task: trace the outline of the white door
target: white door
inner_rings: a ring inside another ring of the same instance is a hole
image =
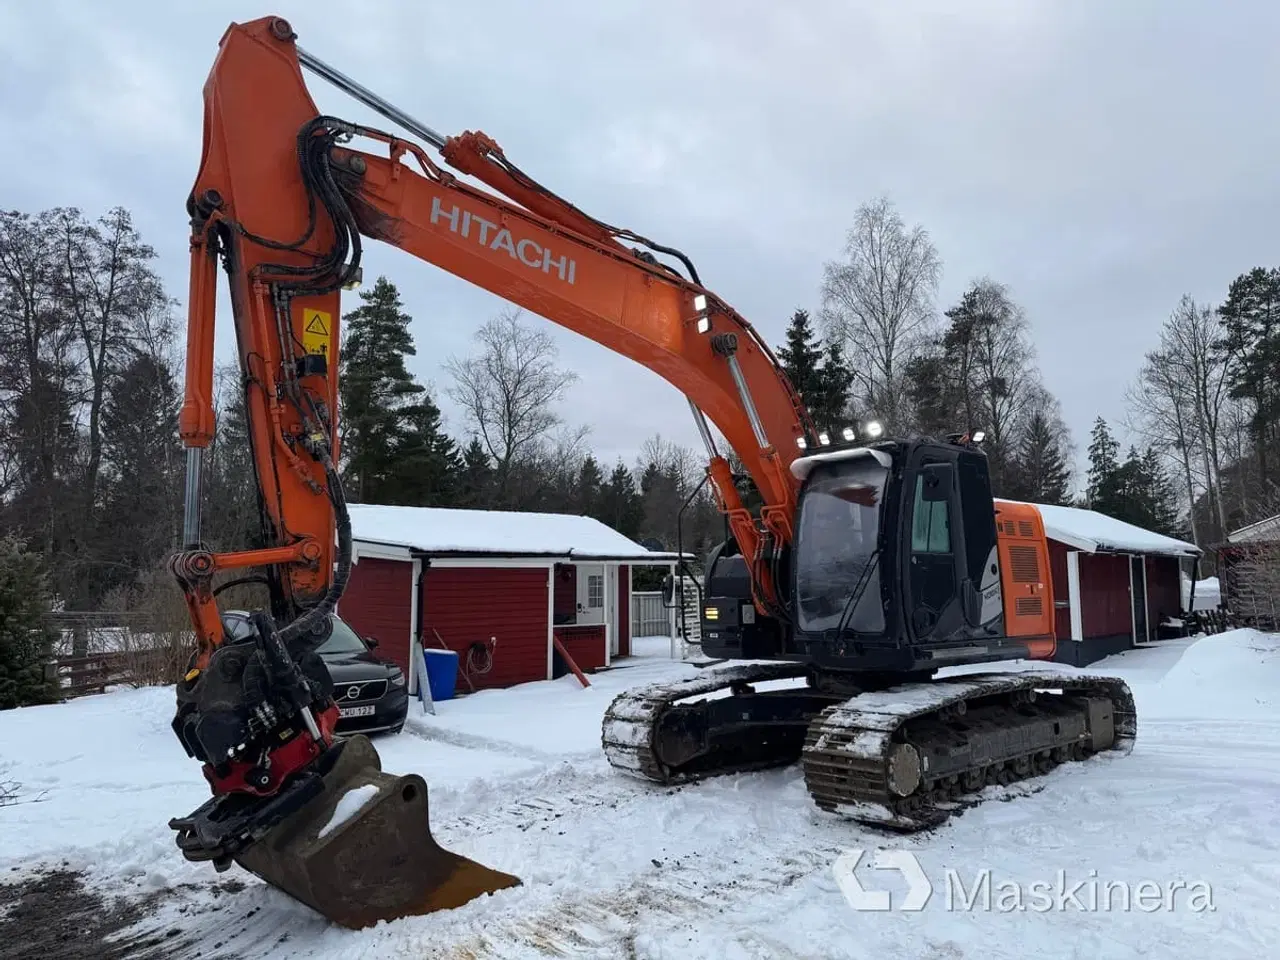
[[[594,624],[605,624],[605,564],[577,564],[577,625]]]

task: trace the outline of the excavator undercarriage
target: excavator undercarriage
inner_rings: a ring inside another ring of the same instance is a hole
[[[937,826],[975,801],[981,790],[1048,773],[1057,766],[1107,752],[1128,753],[1136,736],[1136,709],[1127,684],[1114,677],[1022,672],[973,673],[846,695],[822,691],[823,683],[803,664],[752,664],[714,669],[689,680],[639,687],[618,695],[606,712],[601,745],[611,765],[632,777],[665,784],[694,782],[709,777],[801,763],[809,794],[820,809],[868,826],[910,832]],[[794,685],[767,690],[756,686],[788,681]]]

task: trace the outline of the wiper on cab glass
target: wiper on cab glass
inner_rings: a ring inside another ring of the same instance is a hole
[[[842,611],[841,617],[835,629],[835,638],[837,639],[842,636],[848,621],[851,617],[868,585],[871,573],[876,569],[881,548],[877,546],[868,559],[867,563]]]

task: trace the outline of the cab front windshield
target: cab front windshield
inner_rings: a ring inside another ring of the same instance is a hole
[[[846,631],[876,633],[884,631],[877,549],[884,490],[889,470],[868,454],[851,460],[818,466],[805,491],[801,506],[796,540],[795,573],[797,624],[805,633],[837,629],[843,621]],[[845,610],[857,593],[851,609]]]

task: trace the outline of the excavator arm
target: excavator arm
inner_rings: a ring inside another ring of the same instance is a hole
[[[215,557],[215,567],[283,563],[289,571],[280,592],[304,606],[336,586],[329,580],[331,491],[323,461],[297,449],[324,436],[334,458],[340,287],[358,277],[361,235],[388,243],[649,367],[686,395],[708,452],[712,484],[740,548],[754,563],[757,603],[774,609],[778,591],[763,560],[791,540],[797,483],[787,466],[815,436],[809,414],[767,346],[741,314],[699,283],[689,258],[592,218],[523,174],[484,133],[442,138],[295,46],[291,29],[277,17],[229,28],[205,88],[205,151],[190,204],[194,217],[188,376],[181,431],[193,456],[212,439],[212,360],[215,252],[227,258],[258,478],[270,539],[291,556]],[[319,114],[302,78],[303,63],[434,143],[456,173],[437,165],[418,142]],[[728,462],[716,448],[707,420],[720,430],[751,476],[763,501],[758,524],[738,497]],[[620,239],[634,240],[682,258],[691,276],[686,278],[648,252],[624,246]],[[213,645],[217,631],[215,618],[195,607],[195,620]],[[337,145],[355,137],[382,148],[376,153]],[[462,182],[458,173],[480,180],[506,198]],[[188,546],[199,533],[188,524]]]
[[[442,138],[300,49],[287,21],[272,16],[227,29],[204,89],[204,152],[190,197],[191,267],[185,399],[179,424],[188,457],[183,549],[170,562],[189,609],[198,645],[178,693],[174,729],[189,755],[201,760],[214,796],[197,811],[171,822],[185,856],[224,868],[236,861],[339,922],[352,925],[440,908],[519,881],[436,847],[427,825],[425,781],[381,774],[376,753],[364,737],[337,738],[331,679],[315,650],[325,638],[351,567],[351,530],[337,468],[341,289],[359,281],[364,238],[390,244],[647,366],[686,395],[707,450],[712,487],[751,572],[754,599],[761,610],[777,614],[782,602],[772,571],[792,537],[798,482],[787,468],[815,434],[812,422],[774,357],[746,320],[700,282],[688,257],[590,217],[523,174],[483,133]],[[209,551],[201,537],[201,469],[214,433],[213,356],[218,265],[227,274],[262,525],[262,547],[228,554]],[[304,64],[436,147],[448,170],[411,139],[319,113],[302,77]],[[229,637],[216,603],[218,574],[264,569],[271,609],[253,614],[251,634]],[[716,425],[753,479],[763,502],[757,519],[744,505],[708,424]],[[342,796],[366,788],[374,792],[364,811],[335,832],[324,831]],[[359,864],[377,893],[354,899],[342,879]],[[686,275],[655,254],[681,260]]]

